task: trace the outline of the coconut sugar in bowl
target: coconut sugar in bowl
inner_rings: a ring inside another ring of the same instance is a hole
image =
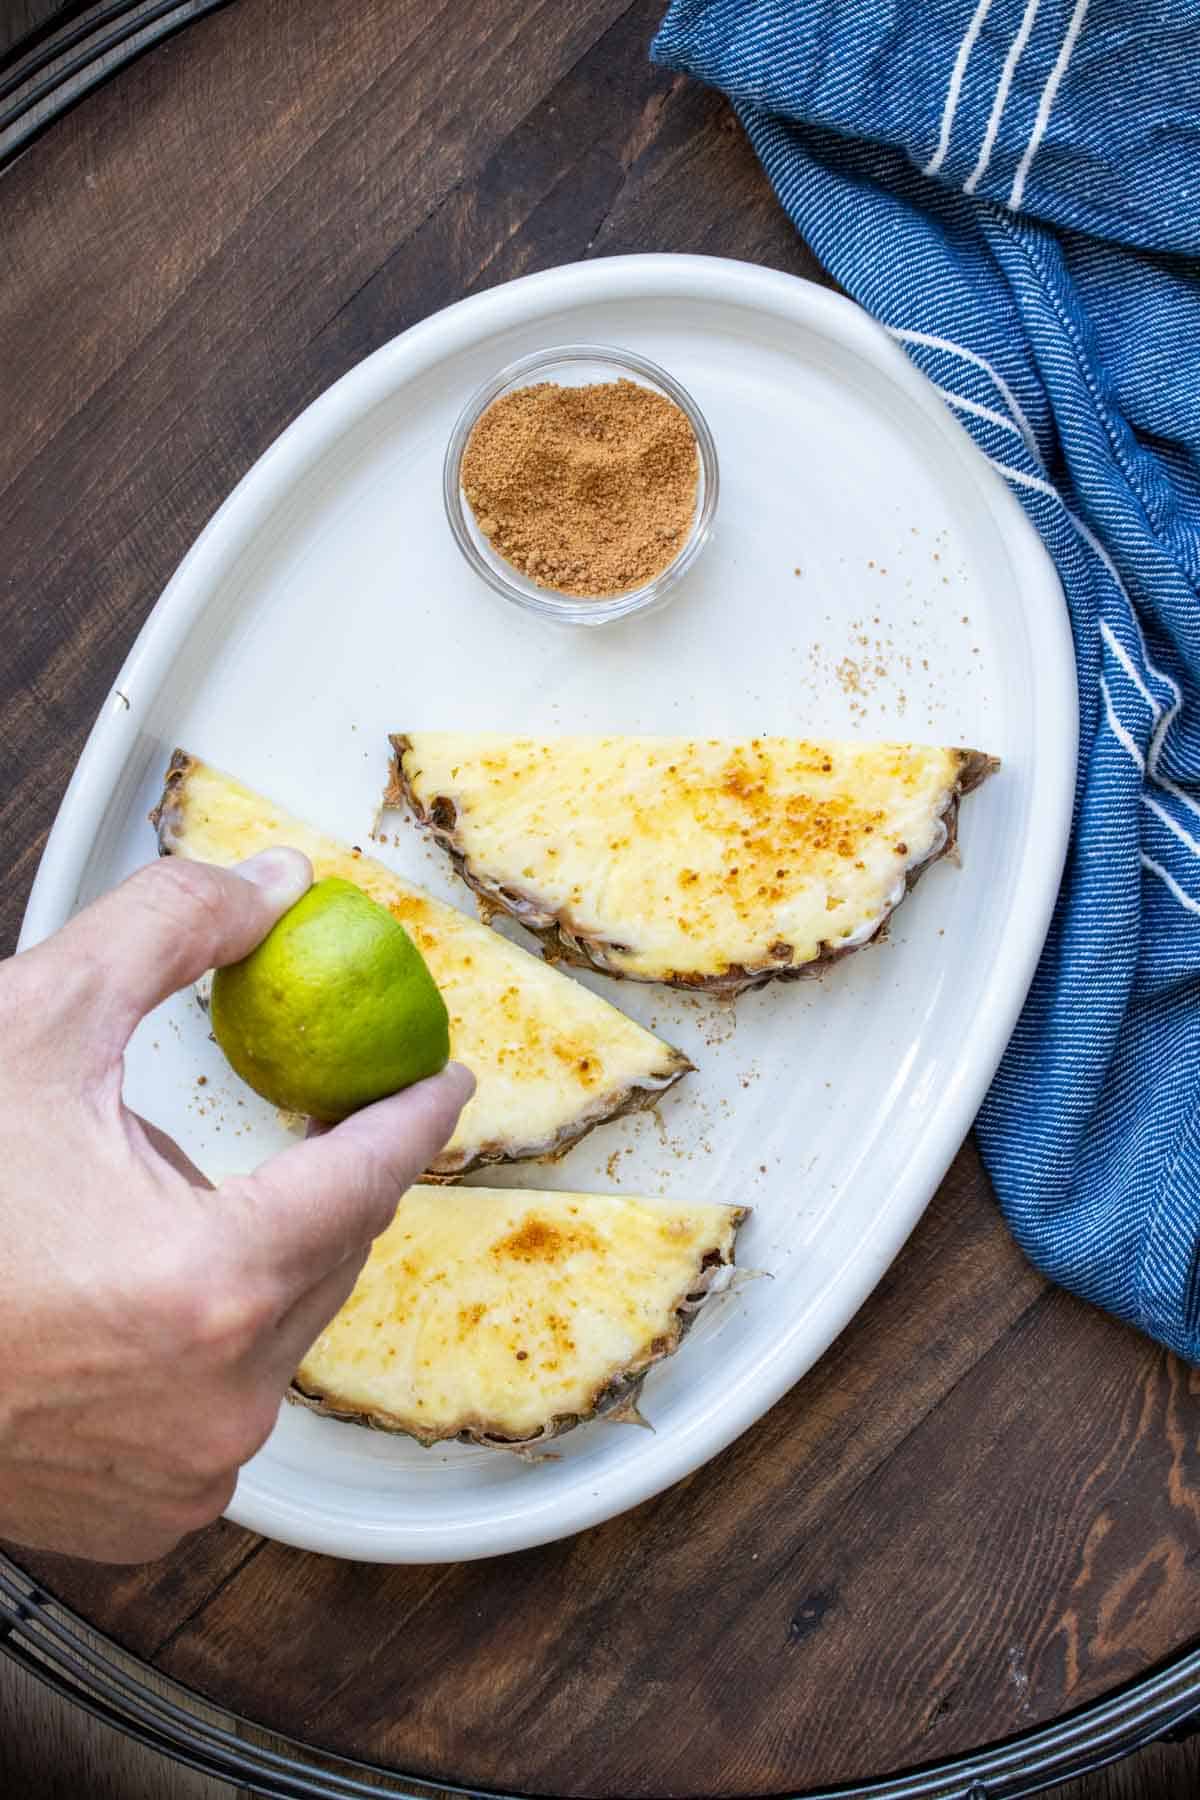
[[[662,607],[697,559],[710,534],[720,486],[716,450],[708,425],[688,392],[664,369],[630,352],[592,345],[568,345],[527,356],[503,369],[471,397],[457,421],[446,450],[443,487],[448,524],[469,565],[498,593],[533,613],[561,622],[593,626]]]

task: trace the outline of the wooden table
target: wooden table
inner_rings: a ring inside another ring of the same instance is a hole
[[[44,1588],[150,1666],[264,1726],[369,1762],[442,1780],[560,1795],[754,1795],[868,1780],[1031,1730],[1134,1680],[1190,1643],[1200,1618],[1200,1391],[1196,1374],[1106,1318],[1046,1286],[1012,1247],[969,1143],[900,1260],[821,1365],[740,1443],[666,1495],[576,1540],[486,1564],[385,1570],[301,1555],[220,1522],[153,1567],[111,1571],[47,1555],[13,1552]],[[472,7],[391,0],[237,0],[134,62],[59,121],[0,177],[0,537],[7,608],[0,705],[3,948],[11,948],[46,831],[89,726],[135,633],[191,540],[241,474],[303,405],[378,344],[459,295],[574,258],[650,248],[731,255],[822,279],[776,204],[735,121],[718,97],[647,63],[659,0],[497,0]],[[1200,1765],[1190,1761],[1176,1793],[1195,1793]]]

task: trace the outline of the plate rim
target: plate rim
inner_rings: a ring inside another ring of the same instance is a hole
[[[646,299],[725,304],[815,330],[887,376],[954,445],[1005,543],[1019,577],[1019,604],[1040,675],[1038,721],[1050,724],[1023,855],[1036,840],[1040,853],[1004,962],[1004,980],[993,974],[965,1056],[941,1099],[911,1163],[874,1220],[857,1258],[805,1311],[804,1351],[789,1356],[789,1335],[724,1392],[721,1417],[700,1416],[607,1484],[602,1474],[569,1496],[550,1496],[537,1508],[507,1504],[484,1538],[477,1522],[376,1524],[318,1517],[301,1503],[257,1492],[252,1463],[243,1472],[226,1518],[293,1546],[370,1562],[466,1561],[535,1547],[603,1522],[661,1492],[726,1448],[805,1375],[859,1310],[918,1222],[972,1124],[1022,1008],[1050,925],[1069,842],[1076,777],[1078,710],[1076,662],[1067,608],[1056,567],[1015,496],[898,344],[854,301],[804,278],[735,259],[648,252],[560,265],[457,300],[380,346],[325,389],[265,448],[203,527],[146,617],[88,736],[51,828],[26,905],[18,952],[47,936],[75,912],[83,873],[138,738],[144,695],[155,696],[179,647],[206,610],[216,577],[299,480],[351,429],[392,394],[455,354],[545,314],[604,301]]]

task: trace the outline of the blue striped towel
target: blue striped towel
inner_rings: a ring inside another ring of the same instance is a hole
[[[1027,1006],[978,1122],[979,1140],[1007,1220],[1025,1253],[1051,1278],[1200,1362],[1200,350],[1200,10],[1189,0],[673,0],[652,54],[727,91],[796,227],[835,278],[903,343],[1019,497],[1057,565],[1070,609],[1080,678],[1080,762],[1073,841],[1058,909]]]

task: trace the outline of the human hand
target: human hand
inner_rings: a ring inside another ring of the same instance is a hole
[[[307,1348],[348,1296],[373,1238],[389,1223],[401,1194],[441,1150],[475,1084],[457,1065],[273,1157],[252,1174],[212,1187],[172,1140],[123,1106],[123,1050],[142,1015],[210,968],[242,959],[313,881],[309,861],[293,850],[268,850],[232,871],[172,859],[144,869],[41,945],[0,966],[0,1536],[116,1563],[153,1559],[225,1510],[240,1467],[270,1435],[284,1390]]]

